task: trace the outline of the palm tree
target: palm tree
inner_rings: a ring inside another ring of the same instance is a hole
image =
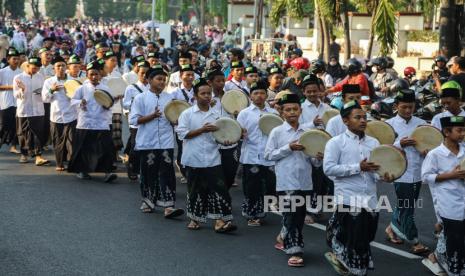
[[[324,42],[322,39],[323,48],[327,49],[321,53],[325,60],[329,62],[329,54],[330,36],[333,32],[333,27],[339,25],[337,24],[342,24],[344,31],[344,37],[345,59],[349,59],[351,52],[351,45],[349,24],[348,15],[348,0],[316,0],[317,4],[318,13],[324,18],[321,23],[322,31],[324,35]]]
[[[440,31],[439,40],[439,50],[444,56],[451,57],[456,55],[460,55],[461,47],[459,28],[463,28],[463,23],[460,25],[457,15],[458,10],[461,8],[462,10],[462,17],[463,15],[463,6],[456,5],[456,0],[441,0],[441,7],[440,20],[439,33]]]

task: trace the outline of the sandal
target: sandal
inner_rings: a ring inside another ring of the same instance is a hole
[[[54,170],[59,171],[65,171],[65,168],[63,167],[56,167],[56,169]]]
[[[302,267],[304,266],[304,262],[302,257],[297,256],[293,256],[288,259],[288,266],[293,267]]]
[[[284,244],[279,242],[277,242],[274,246],[274,248],[280,251],[283,251],[283,253],[285,249],[284,248]]]
[[[171,208],[170,210],[172,210],[167,214],[165,213],[164,217],[167,219],[174,218],[180,216],[184,214],[184,210],[182,209],[175,209]]]
[[[418,244],[413,245],[410,251],[411,251],[412,254],[419,255],[425,255],[425,253],[429,253],[430,249],[422,244],[420,243],[416,243]]]
[[[45,159],[39,159],[35,161],[35,165],[37,166],[41,166],[46,165],[50,163],[50,161]]]
[[[191,220],[187,227],[190,230],[199,230],[200,228],[200,227],[199,223],[193,220]]]
[[[422,264],[428,268],[434,275],[442,276],[442,275],[446,276],[447,274],[440,266],[437,262],[434,262],[429,259],[430,258],[425,258],[422,260]]]
[[[403,241],[397,237],[390,227],[388,226],[385,231],[386,235],[386,240],[390,242],[390,243],[397,244],[395,245],[403,244]]]
[[[145,202],[142,202],[141,206],[140,208],[143,213],[152,213],[153,211],[153,209],[148,206]]]
[[[215,225],[215,232],[220,233],[226,233],[234,231],[237,229],[237,226],[233,225],[231,221],[227,221],[229,222],[226,222],[222,225],[220,227],[216,227]]]
[[[306,225],[310,225],[315,223],[315,221],[312,215],[308,214],[305,217],[304,224]]]
[[[349,275],[349,273],[347,269],[339,262],[333,252],[328,252],[324,254],[326,259],[337,273],[344,276]]]
[[[247,226],[256,227],[262,226],[261,225],[261,223],[260,219],[250,219],[252,220],[248,220],[247,224],[249,225]]]

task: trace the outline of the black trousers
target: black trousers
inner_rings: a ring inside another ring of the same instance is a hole
[[[272,166],[255,165],[247,164],[242,165],[243,170],[242,183],[243,186],[244,200],[242,204],[242,215],[248,219],[256,219],[265,217],[264,206],[264,195],[276,195],[276,177]]]
[[[444,233],[446,244],[447,267],[450,273],[459,275],[464,270],[465,266],[465,220],[455,220],[444,218],[442,217],[444,228]]]
[[[218,220],[229,221],[233,218],[232,214],[231,197],[224,183],[223,171],[221,165],[213,167],[201,168],[186,167],[187,177],[187,217],[198,222],[205,222],[209,219]]]
[[[155,149],[153,150],[143,150],[139,151],[141,156],[140,161],[140,169],[141,167],[140,175],[141,193],[142,197],[150,200],[158,206],[165,207],[174,207],[176,198],[176,182],[173,161],[174,149]]]
[[[98,130],[76,129],[75,134],[73,139],[72,156],[68,166],[68,171],[71,172],[83,173],[98,172],[110,173],[116,156],[113,144],[111,130]]]
[[[44,141],[43,146],[45,146],[49,144],[50,140],[50,118],[50,114],[51,104],[49,103],[44,103],[44,112],[45,110],[43,129],[43,137]]]
[[[178,146],[177,153],[177,158],[176,156],[177,163],[180,169],[180,172],[183,177],[186,177],[186,167],[181,164],[181,160],[183,148],[183,141],[179,139],[178,138],[176,134],[175,137],[176,135],[177,148]]]
[[[137,133],[138,129],[136,128],[130,128],[129,131],[130,131],[130,135],[128,138],[124,151],[124,153],[128,155],[129,158],[127,167],[128,171],[128,175],[132,175],[139,174],[140,172],[140,152],[135,150],[136,138]]]
[[[13,106],[3,110],[0,110],[0,147],[4,144],[10,145],[14,145],[18,144],[18,141],[16,133],[16,107]]]
[[[225,186],[226,184],[227,189],[230,189],[234,183],[237,171],[239,165],[238,158],[239,153],[237,152],[240,150],[237,145],[235,148],[219,149],[219,150],[221,157],[221,162],[223,170],[224,176]]]
[[[36,116],[32,117],[17,117],[17,131],[18,139],[21,149],[21,155],[29,155],[33,157],[38,156],[42,154],[42,148],[45,144],[46,140],[44,134],[44,123],[45,119],[44,116]],[[47,133],[51,130],[47,129]]]
[[[283,217],[282,220],[282,229],[280,235],[283,241],[284,245],[284,251],[289,255],[303,255],[304,244],[303,235],[302,229],[303,230],[306,213],[306,203],[301,206],[295,207],[294,211],[290,208],[292,203],[297,201],[296,196],[305,200],[310,195],[310,191],[295,190],[297,191],[285,191],[278,192],[278,195],[284,197],[287,205],[290,209],[289,211],[282,212]]]
[[[56,161],[56,167],[64,167],[64,161],[68,161],[71,157],[72,151],[72,143],[76,127],[77,122],[76,120],[68,123],[56,123],[50,122],[50,130],[52,139],[52,143],[54,150]]]

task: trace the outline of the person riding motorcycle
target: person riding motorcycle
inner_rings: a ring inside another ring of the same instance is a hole
[[[389,87],[389,83],[398,78],[385,70],[388,68],[388,60],[384,57],[377,57],[370,62],[373,64],[372,69],[373,74],[370,77],[370,79],[373,83],[376,95],[383,98],[392,96]]]

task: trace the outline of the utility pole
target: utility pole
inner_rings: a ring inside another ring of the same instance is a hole
[[[155,12],[156,0],[152,0],[152,6],[151,23],[151,28],[152,26],[151,35],[151,40],[154,41],[155,39]]]

